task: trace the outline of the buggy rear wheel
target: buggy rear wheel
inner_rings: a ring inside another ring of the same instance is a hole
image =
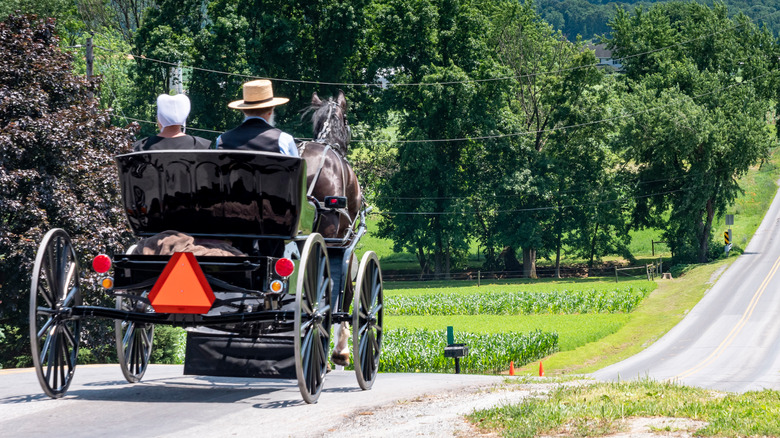
[[[30,293],[29,323],[32,359],[40,385],[46,394],[53,398],[60,398],[65,394],[72,380],[76,366],[81,328],[80,318],[72,316],[71,307],[81,305],[78,259],[68,234],[63,229],[52,229],[44,237],[39,247],[33,270]]]
[[[365,253],[361,261],[356,282],[356,288],[354,297],[352,321],[353,341],[352,339],[354,368],[359,386],[364,390],[371,389],[378,372],[382,342],[383,320],[383,288],[381,271],[377,255],[372,251]]]
[[[330,270],[325,243],[321,235],[316,233],[309,236],[305,243],[298,270],[295,294],[294,344],[295,364],[299,388],[303,398],[308,403],[315,403],[319,397],[327,370],[328,360],[328,351],[330,346],[331,310],[330,300],[332,285]]]
[[[136,383],[141,380],[148,366],[153,346],[154,324],[115,320],[115,331],[116,345],[118,358],[123,375],[129,383]],[[116,309],[135,312],[148,313],[152,311],[151,305],[142,300],[138,300],[117,296],[116,301]]]

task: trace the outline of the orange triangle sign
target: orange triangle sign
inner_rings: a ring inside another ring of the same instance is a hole
[[[154,309],[158,313],[173,313],[204,314],[210,310],[215,298],[212,290],[193,254],[188,252],[176,252],[171,258],[149,294],[149,298]]]

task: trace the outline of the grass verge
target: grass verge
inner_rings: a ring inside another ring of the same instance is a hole
[[[533,437],[541,434],[560,436],[598,436],[624,431],[628,419],[639,417],[660,417],[687,418],[707,423],[690,426],[695,430],[685,431],[698,436],[716,436],[727,437],[750,436],[780,436],[780,422],[777,418],[780,411],[780,394],[776,391],[749,392],[742,394],[726,394],[705,389],[687,387],[675,384],[646,380],[642,381],[561,386],[547,397],[530,399],[525,403],[501,406],[472,413],[466,417],[484,431],[497,431],[506,437]],[[674,432],[662,430],[658,432]]]

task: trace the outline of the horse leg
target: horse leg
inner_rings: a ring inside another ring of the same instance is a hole
[[[349,355],[349,351],[347,343],[349,335],[349,331],[347,328],[346,322],[342,322],[337,325],[335,331],[337,341],[333,352],[331,358],[335,364],[343,366],[348,366],[350,362]]]

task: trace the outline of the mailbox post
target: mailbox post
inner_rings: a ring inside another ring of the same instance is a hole
[[[444,353],[445,358],[450,358],[450,357],[455,359],[455,370],[456,374],[460,374],[460,358],[468,355],[468,345],[461,343],[454,343],[454,332],[452,326],[447,326],[447,340],[448,344],[445,348]]]

